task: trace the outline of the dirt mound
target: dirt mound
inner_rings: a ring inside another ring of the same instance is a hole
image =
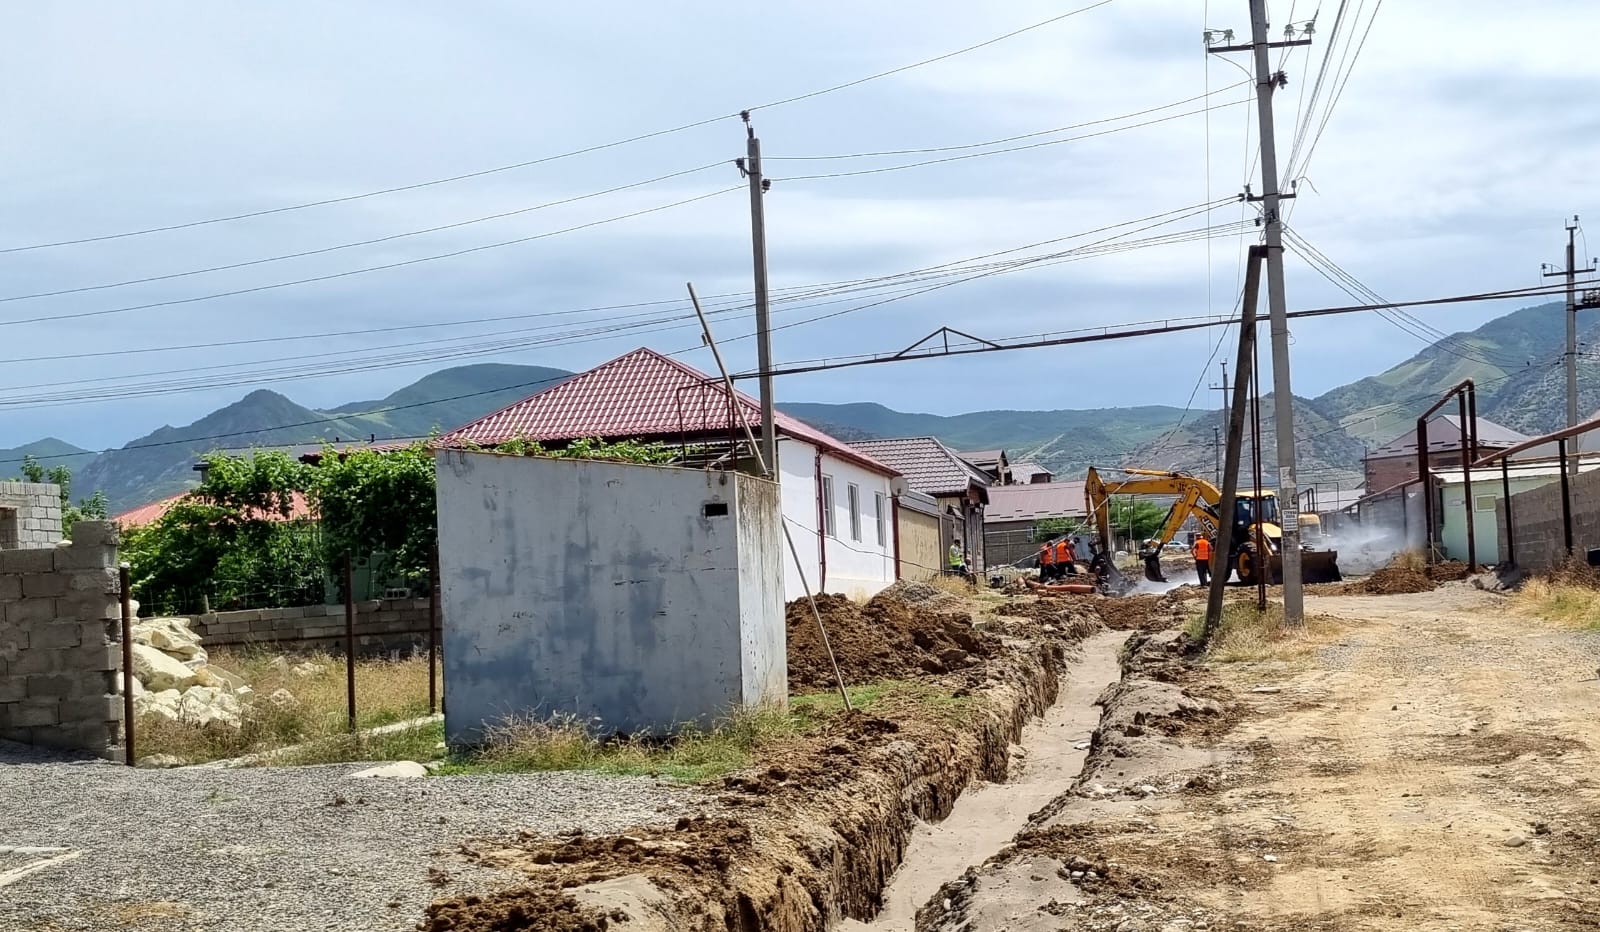
[[[1428,592],[1436,588],[1435,582],[1422,572],[1411,568],[1390,566],[1380,569],[1358,583],[1359,591],[1366,594],[1386,595]]]
[[[955,611],[960,609],[963,600],[953,594],[924,582],[900,580],[880,592],[876,598],[881,599],[894,599],[910,604],[924,607]]]
[[[1000,642],[992,635],[974,629],[970,614],[947,608],[960,602],[952,597],[907,601],[905,589],[883,591],[862,607],[837,594],[818,596],[816,602],[842,675],[847,684],[948,672],[965,668],[997,651]],[[807,600],[799,599],[786,605],[789,683],[791,691],[823,690],[834,687],[833,672]]]
[[[1097,609],[1107,627],[1116,630],[1148,630],[1153,624],[1157,628],[1166,626],[1167,618],[1155,618],[1157,605],[1162,601],[1162,596],[1154,594],[1141,594],[1116,597],[1095,597]]]
[[[1446,561],[1426,567],[1424,572],[1428,579],[1438,582],[1460,581],[1466,579],[1469,575],[1467,564],[1461,561]]]

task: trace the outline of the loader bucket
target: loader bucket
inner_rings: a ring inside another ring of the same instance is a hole
[[[1302,582],[1309,584],[1342,581],[1342,575],[1337,563],[1338,552],[1331,550],[1310,550],[1302,552]]]

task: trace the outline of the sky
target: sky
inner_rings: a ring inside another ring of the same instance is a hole
[[[1205,55],[1203,28],[1250,32],[1245,0],[1117,0],[969,52],[806,99],[760,107],[952,52],[1087,5],[1093,0],[896,4],[765,2],[740,15],[726,3],[576,5],[503,2],[22,4],[0,32],[5,129],[0,141],[0,351],[0,448],[52,435],[89,448],[114,447],[166,424],[184,425],[258,387],[315,408],[380,396],[448,364],[507,361],[582,370],[644,344],[713,369],[683,298],[693,281],[733,369],[754,367],[749,198],[733,160],[745,153],[745,107],[763,144],[776,364],[899,350],[943,326],[991,339],[1232,313],[1255,209],[1230,201],[1259,167],[1247,55]],[[1600,64],[1588,44],[1589,0],[1524,3],[1349,0],[1329,83],[1315,108],[1306,107],[1339,4],[1326,0],[1311,48],[1273,54],[1290,80],[1273,101],[1281,166],[1309,124],[1293,174],[1304,178],[1286,221],[1299,235],[1386,299],[1405,300],[1540,285],[1540,263],[1561,260],[1565,218],[1599,208],[1592,172],[1600,152]],[[847,369],[779,378],[778,401],[868,402],[928,413],[1158,404],[1215,408],[1219,329],[1134,340]],[[1299,322],[1292,329],[1295,394],[1311,396],[1405,360],[1425,343],[1374,314]],[[1098,243],[1101,254],[818,294],[816,285],[903,274],[998,253],[1027,259]],[[1298,257],[1287,257],[1286,294],[1290,310],[1353,303]],[[1537,299],[1413,310],[1442,331],[1466,330]],[[636,141],[465,179],[302,209],[280,209],[468,174],[648,135]],[[1274,0],[1272,37],[1317,12],[1316,2]],[[268,215],[47,248],[18,249],[262,211]],[[1106,253],[1103,246],[1210,227],[1212,236]],[[965,149],[852,158],[804,158],[954,146]]]

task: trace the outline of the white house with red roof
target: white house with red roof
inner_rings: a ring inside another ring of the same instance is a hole
[[[586,438],[673,443],[702,455],[723,450],[738,455],[745,423],[759,435],[762,426],[759,403],[738,391],[731,400],[722,381],[652,350],[642,347],[439,437],[440,447],[492,446],[519,438],[555,447]],[[838,592],[857,597],[869,596],[898,579],[898,538],[893,498],[901,476],[896,470],[826,434],[780,412],[776,417],[782,515],[797,548],[807,581],[814,591]],[[788,601],[802,596],[804,591],[793,560],[784,554],[785,591]]]

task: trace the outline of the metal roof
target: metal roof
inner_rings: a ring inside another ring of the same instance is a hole
[[[1454,414],[1443,414],[1429,420],[1428,441],[1429,453],[1460,448],[1460,417]],[[1479,448],[1501,448],[1520,444],[1532,438],[1479,416],[1476,420],[1478,435],[1477,440]],[[1371,459],[1415,455],[1418,449],[1416,432],[1414,428],[1367,454]]]
[[[1042,474],[1054,477],[1053,471],[1039,464],[1029,461],[1009,465],[1013,480],[1026,485],[1029,477],[1038,474]]]
[[[437,445],[448,447],[472,443],[488,447],[519,438],[540,442],[568,442],[587,438],[667,441],[742,436],[742,422],[759,433],[762,423],[759,403],[742,392],[734,392],[739,418],[722,381],[647,348],[639,348],[441,436]],[[895,469],[782,412],[775,412],[778,433],[813,445],[886,476],[900,475]]]
[[[985,512],[985,523],[990,523],[1062,517],[1076,517],[1086,514],[1085,485],[1084,481],[1065,481],[1059,482],[991,487],[990,502]]]
[[[966,495],[970,488],[987,489],[992,481],[989,475],[960,456],[932,436],[857,441],[851,445],[866,454],[899,470],[912,490],[935,496]]]

